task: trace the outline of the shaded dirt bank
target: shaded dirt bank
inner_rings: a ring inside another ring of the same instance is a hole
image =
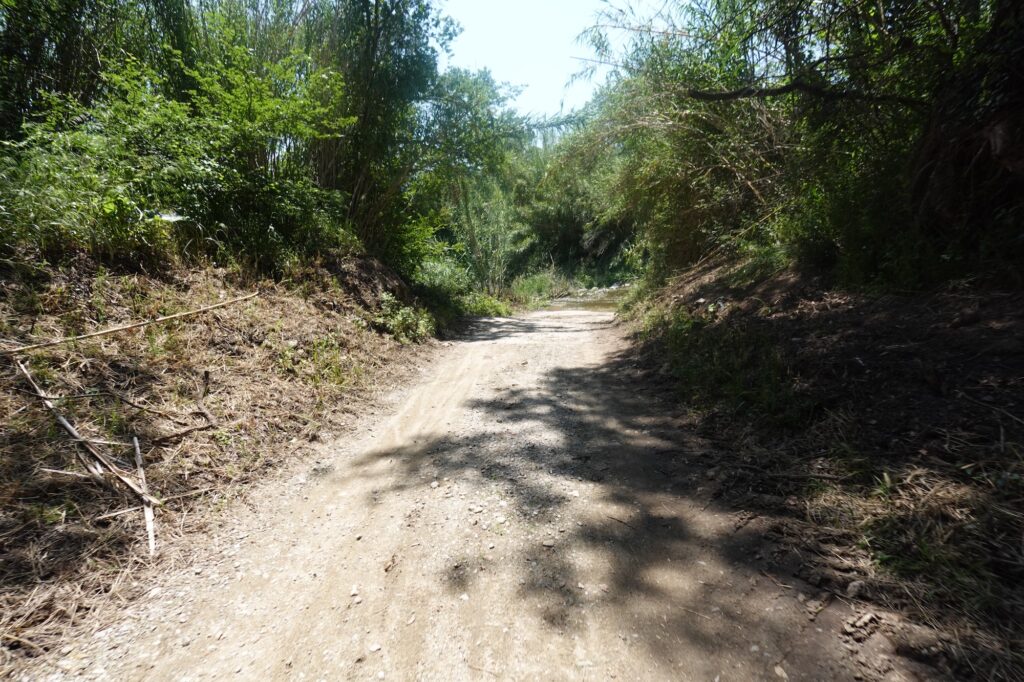
[[[792,271],[760,273],[755,262],[708,263],[677,278],[638,311],[639,340],[634,357],[649,381],[666,386],[679,401],[686,425],[731,456],[716,464],[715,496],[723,503],[744,511],[804,556],[798,574],[815,585],[844,592],[852,586],[861,597],[888,606],[934,629],[903,647],[916,657],[954,669],[957,679],[1024,679],[1024,591],[1024,420],[1024,298],[1019,291],[992,290],[976,282],[950,283],[933,292],[880,293],[845,291]]]

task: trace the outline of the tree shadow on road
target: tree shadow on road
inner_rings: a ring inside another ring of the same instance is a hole
[[[723,463],[731,457],[689,429],[670,396],[649,381],[626,350],[590,366],[556,367],[547,372],[536,387],[511,385],[465,406],[477,414],[484,429],[465,436],[440,436],[414,446],[370,453],[357,466],[391,458],[401,467],[390,493],[426,487],[434,480],[477,480],[500,492],[515,523],[526,529],[527,543],[513,549],[525,611],[560,634],[582,634],[591,609],[602,609],[621,620],[623,647],[643,646],[656,666],[677,666],[683,651],[705,652],[710,667],[723,652],[748,652],[746,664],[763,659],[758,646],[773,650],[771,655],[811,678],[836,662],[822,653],[794,654],[794,615],[809,623],[795,595],[801,587],[812,598],[818,592],[790,576],[796,558],[764,537],[773,516],[754,524],[716,498]],[[486,341],[559,325],[549,322],[519,321],[473,332],[470,341]],[[472,580],[461,568],[439,579],[450,590],[467,590]],[[595,579],[594,557],[601,557],[601,577]],[[785,607],[775,604],[788,592]]]

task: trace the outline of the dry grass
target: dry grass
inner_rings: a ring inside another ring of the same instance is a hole
[[[150,489],[167,503],[157,514],[159,560],[174,561],[176,537],[202,526],[206,512],[244,491],[246,485],[299,454],[309,443],[342,431],[373,392],[389,385],[420,351],[370,330],[369,315],[348,292],[321,277],[286,286],[267,282],[235,282],[224,272],[196,271],[156,280],[138,275],[112,276],[85,262],[47,276],[14,272],[0,278],[0,338],[22,342],[61,337],[196,308],[260,288],[259,298],[191,318],[30,353],[28,363],[37,381],[85,437],[118,444],[99,446],[126,471],[134,472],[130,443],[136,434],[141,441]],[[99,487],[81,475],[72,443],[7,359],[0,377],[0,495],[0,674],[18,658],[49,649],[101,599],[126,598],[141,588],[133,576],[146,564],[142,513],[136,511],[100,518],[138,504],[129,494]],[[175,438],[174,434],[207,423],[195,405],[207,371],[211,380],[205,405],[217,419],[217,427]]]

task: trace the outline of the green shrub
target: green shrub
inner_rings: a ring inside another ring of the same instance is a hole
[[[284,263],[295,254],[305,257],[329,251],[350,252],[361,248],[345,221],[346,202],[340,192],[318,188],[306,166],[292,163],[278,151],[286,138],[291,144],[327,133],[315,118],[324,114],[307,93],[279,92],[287,70],[301,65],[286,62],[261,69],[246,51],[233,50],[230,64],[210,63],[194,75],[198,88],[190,105],[161,95],[163,82],[155,72],[130,59],[103,74],[104,92],[87,108],[68,98],[48,96],[45,116],[24,126],[22,140],[2,143],[6,152],[0,159],[0,215],[10,244],[29,244],[52,256],[84,249],[103,261],[133,266],[160,267],[183,257],[212,257],[223,262],[240,262],[261,271],[279,273]],[[325,74],[316,87],[333,83]]]
[[[575,288],[574,283],[566,277],[552,270],[546,270],[518,277],[511,283],[510,294],[512,300],[524,304],[532,304],[570,294]]]
[[[26,124],[24,140],[4,143],[7,152],[0,161],[0,203],[5,208],[2,217],[12,242],[32,244],[47,254],[85,249],[106,260],[151,264],[173,258],[180,211],[193,186],[209,181],[212,169],[204,163],[199,137],[186,105],[168,100],[142,86],[142,82],[152,75],[130,63],[120,74],[106,74],[110,95],[88,109],[67,98],[48,97],[48,115],[40,121]]]
[[[414,284],[437,295],[452,298],[466,294],[473,290],[473,277],[468,267],[462,264],[455,254],[453,249],[449,248],[426,258],[419,265],[413,278]]]
[[[404,305],[389,292],[382,295],[380,309],[373,322],[402,342],[420,342],[434,335],[435,331],[435,321],[429,312],[421,308]]]
[[[509,303],[496,298],[490,295],[478,292],[472,292],[459,297],[456,302],[461,317],[508,317],[512,315],[512,309]]]

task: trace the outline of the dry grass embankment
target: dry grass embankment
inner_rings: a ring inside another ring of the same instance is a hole
[[[69,336],[194,309],[259,290],[260,296],[199,315],[17,355],[63,415],[132,478],[136,473],[131,438],[139,437],[149,489],[165,503],[156,513],[158,556],[172,557],[175,539],[203,527],[209,512],[312,444],[340,433],[375,393],[397,382],[425,347],[402,344],[378,330],[373,310],[386,290],[399,298],[407,295],[400,280],[377,263],[355,258],[332,269],[312,269],[294,282],[250,281],[215,270],[176,272],[159,277],[110,274],[84,258],[61,268],[47,269],[6,261],[0,264],[0,334],[6,347]],[[0,671],[17,656],[33,655],[56,645],[61,635],[102,598],[126,598],[143,587],[132,576],[149,563],[143,517],[137,498],[121,486],[102,487],[86,476],[76,457],[76,445],[32,390],[10,356],[0,357],[0,558]],[[212,424],[196,402],[205,393],[202,403],[213,418]]]

